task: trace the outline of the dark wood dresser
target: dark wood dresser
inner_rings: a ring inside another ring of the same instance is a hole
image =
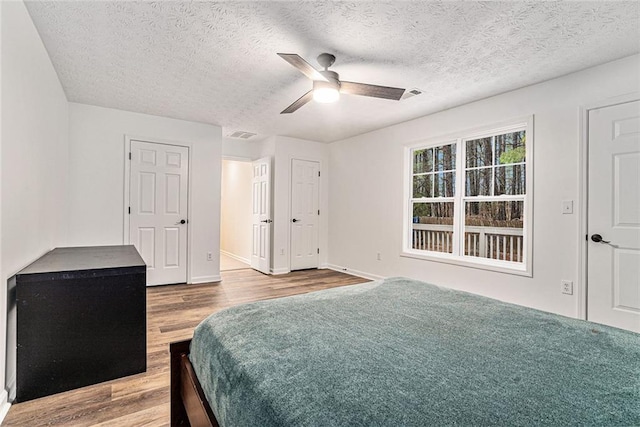
[[[55,248],[15,275],[16,381],[16,401],[19,402],[146,371],[146,265],[133,246],[116,246]]]

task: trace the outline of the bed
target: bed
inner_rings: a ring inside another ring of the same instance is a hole
[[[522,425],[640,425],[640,334],[551,314],[405,278],[389,279],[238,306],[211,315],[196,328],[192,340],[171,344],[172,425],[251,426],[327,426]]]

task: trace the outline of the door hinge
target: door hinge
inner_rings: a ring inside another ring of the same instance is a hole
[[[130,161],[132,159],[132,155],[130,151],[128,155],[129,159]]]
[[[319,249],[318,247],[317,252],[319,255]]]
[[[321,176],[321,172],[319,170],[318,172],[318,176],[320,177]]]
[[[131,212],[131,208],[129,206],[128,208],[128,214],[132,213]]]
[[[320,210],[318,210],[318,215],[320,215]]]

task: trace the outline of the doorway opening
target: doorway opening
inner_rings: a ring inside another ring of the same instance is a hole
[[[250,269],[252,217],[251,209],[252,175],[252,165],[249,160],[229,159],[222,159],[221,190],[221,217],[220,270],[225,271],[244,269]]]

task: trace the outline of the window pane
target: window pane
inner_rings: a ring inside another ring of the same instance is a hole
[[[509,166],[498,166],[495,170],[495,188],[494,186],[495,195],[501,195],[505,194],[510,195],[518,195],[525,194],[525,165],[513,165]]]
[[[454,170],[455,166],[456,144],[450,144],[434,148],[435,164],[435,171],[447,171]]]
[[[495,202],[465,202],[465,224],[464,255],[518,262],[524,262],[524,248],[523,225],[524,201],[497,201]]]
[[[453,249],[453,226],[454,202],[429,202],[427,203],[413,203],[412,248],[422,250],[452,253]]]
[[[482,169],[478,169],[468,170],[466,173],[466,196],[483,196],[492,195],[491,192],[492,168],[484,168]]]
[[[432,185],[433,177],[432,173],[427,175],[419,175],[413,177],[413,198],[432,197]]]
[[[413,223],[430,224],[445,224],[452,225],[454,212],[453,205],[455,204],[453,202],[417,202],[413,203]]]
[[[493,164],[492,158],[493,160],[492,150],[491,137],[490,137],[466,141],[466,168],[490,166]]]
[[[434,175],[434,197],[453,197],[455,193],[455,172],[445,172],[443,173],[439,173]]]
[[[524,130],[515,132],[495,136],[495,164],[507,164],[524,162],[526,159],[525,143],[526,139]]]
[[[433,172],[433,149],[429,148],[430,149],[415,150],[413,153],[413,173]]]

